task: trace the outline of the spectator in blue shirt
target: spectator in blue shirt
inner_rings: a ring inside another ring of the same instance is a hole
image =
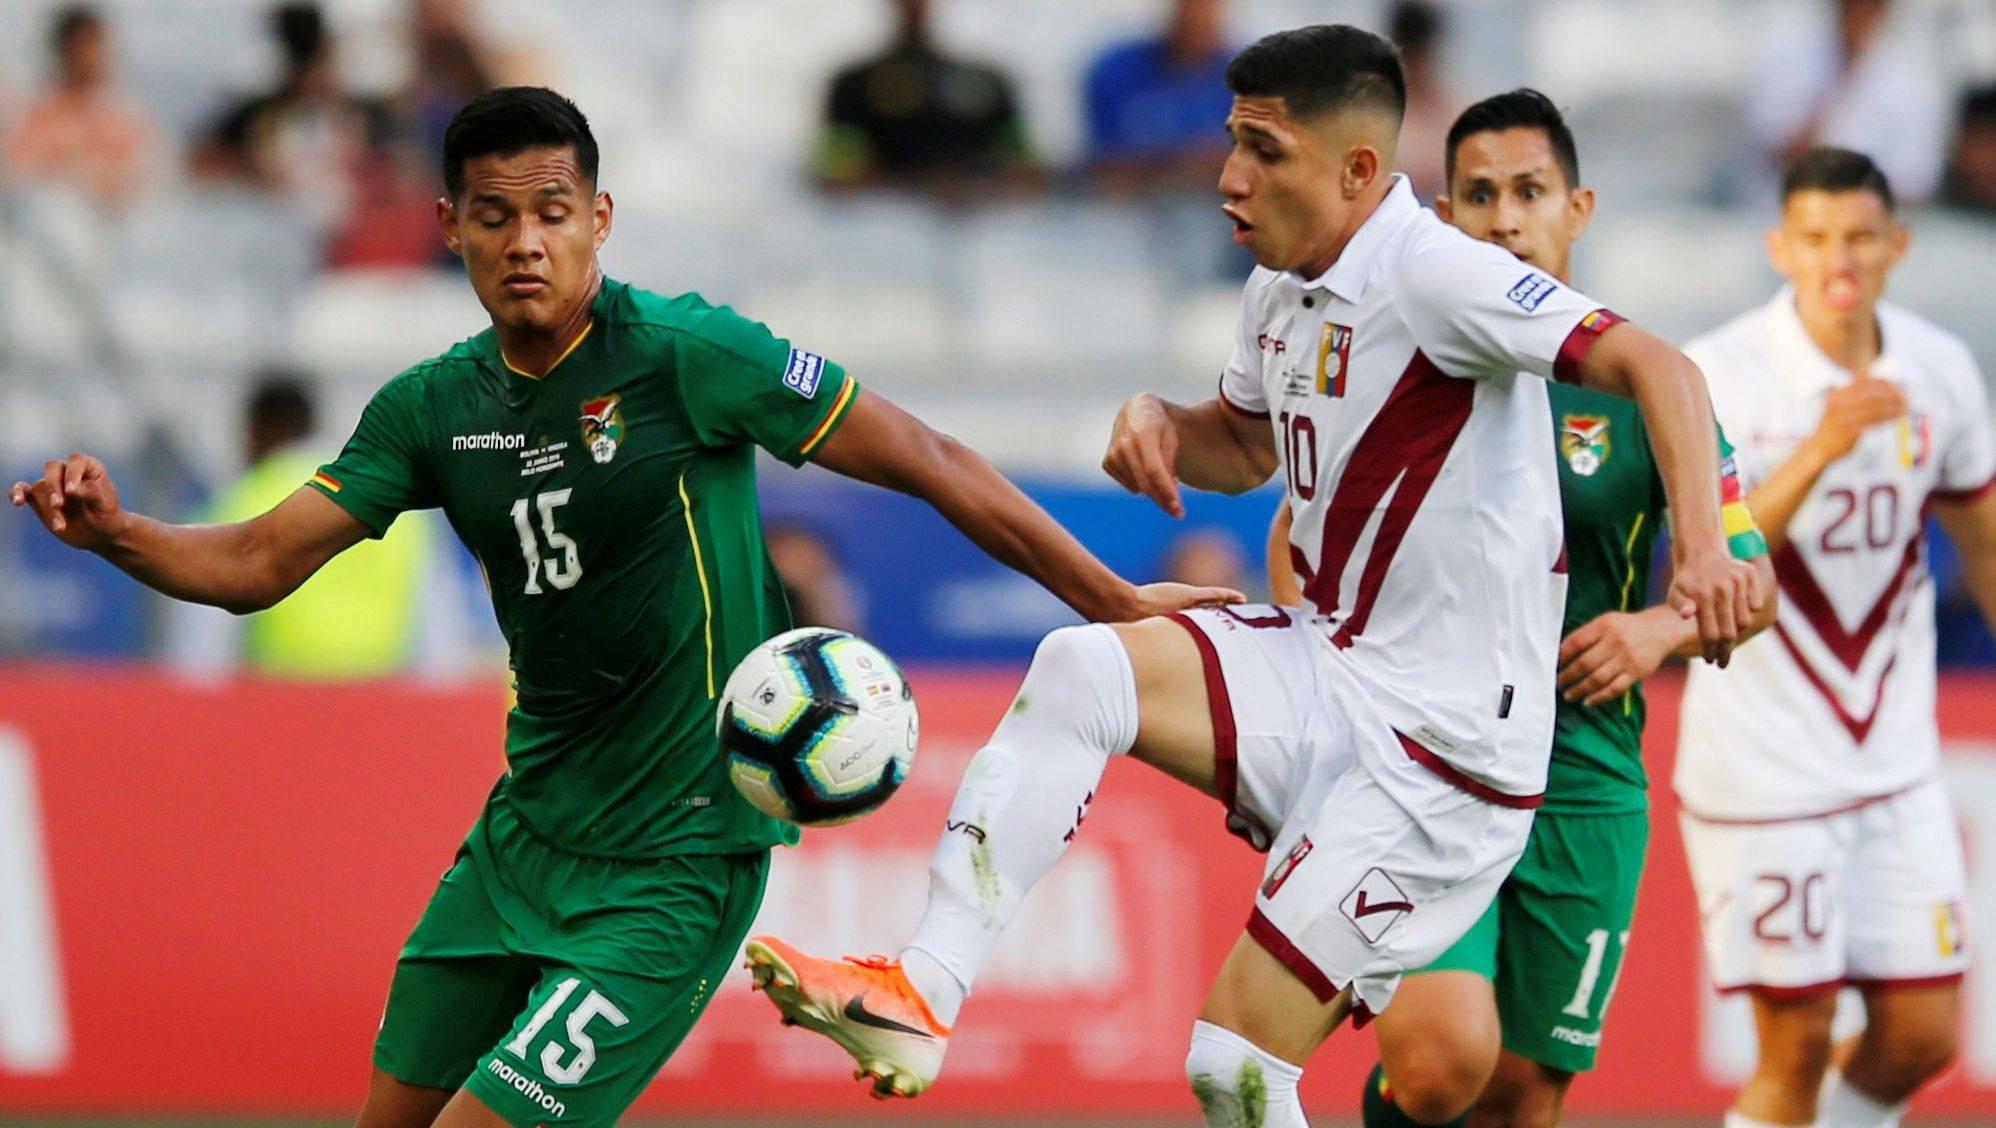
[[[1168,26],[1161,35],[1110,46],[1090,67],[1085,88],[1091,170],[1112,187],[1157,186],[1162,181],[1211,188],[1228,149],[1224,126],[1233,100],[1223,78],[1231,53],[1225,34],[1226,0],[1176,0]]]

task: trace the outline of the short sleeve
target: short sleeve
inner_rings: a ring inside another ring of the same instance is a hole
[[[760,323],[744,318],[725,306],[707,312],[697,324],[677,332],[674,345],[680,390],[693,430],[703,445],[720,446],[754,443],[792,466],[801,465],[844,420],[859,390],[856,382],[838,365],[816,353],[793,346]]]
[[[414,371],[393,380],[374,395],[338,458],[318,470],[307,482],[364,524],[375,538],[383,535],[401,512],[438,505],[424,458],[422,388]]]
[[[1219,398],[1225,406],[1240,414],[1261,419],[1269,418],[1270,411],[1262,378],[1259,339],[1261,328],[1259,292],[1262,272],[1257,268],[1243,290],[1235,340],[1219,383]]]
[[[1953,420],[1943,421],[1924,419],[1914,421],[1921,427],[1945,426],[1949,428],[1934,495],[1939,500],[1953,502],[1972,500],[1996,483],[1996,436],[1992,436],[1992,424],[1987,390],[1979,368],[1963,349],[1961,378],[1955,391],[1956,409]]]
[[[1413,253],[1403,266],[1399,286],[1400,308],[1418,347],[1447,374],[1468,378],[1508,378],[1520,371],[1577,384],[1579,365],[1596,340],[1621,319],[1584,294],[1521,261],[1504,249],[1463,236],[1436,241]]]

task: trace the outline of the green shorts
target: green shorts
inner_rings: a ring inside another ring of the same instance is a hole
[[[465,1088],[514,1126],[612,1125],[638,1096],[691,1028],[730,966],[760,905],[769,866],[768,851],[729,855],[690,855],[638,861],[591,858],[564,852],[534,839],[504,802],[494,802],[476,824],[400,954],[373,1059],[376,1066],[404,1083],[451,1090]]]
[[[1466,970],[1489,978],[1494,985],[1505,1050],[1550,1067],[1574,1073],[1590,1070],[1596,1062],[1605,1015],[1619,975],[1631,929],[1648,837],[1648,813],[1591,815],[1539,813],[1524,852],[1488,910],[1459,941],[1423,971]]]

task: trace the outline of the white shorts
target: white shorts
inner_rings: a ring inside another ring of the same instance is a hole
[[[1171,616],[1191,632],[1202,656],[1215,737],[1218,784],[1230,829],[1271,854],[1246,931],[1327,1003],[1349,985],[1358,1025],[1388,1006],[1403,971],[1427,965],[1464,934],[1486,909],[1524,848],[1537,800],[1500,796],[1456,773],[1432,754],[1406,740],[1362,704],[1333,692],[1326,665],[1345,660],[1313,622],[1290,609],[1260,605],[1198,610]]]
[[[1935,780],[1845,811],[1817,817],[1762,823],[1709,821],[1685,814],[1682,826],[1691,871],[1698,895],[1707,957],[1715,985],[1722,991],[1753,990],[1796,995],[1843,986],[1914,985],[1958,981],[1969,961],[1963,944],[1964,864],[1960,836],[1943,786]]]

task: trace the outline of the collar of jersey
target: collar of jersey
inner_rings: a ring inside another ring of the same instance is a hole
[[[1805,396],[1821,393],[1842,385],[1853,378],[1852,374],[1821,350],[1799,317],[1793,285],[1784,285],[1770,303],[1768,315],[1776,346],[1782,354],[1780,367],[1785,373],[1795,394]],[[1880,353],[1871,370],[1873,376],[1889,378],[1897,369],[1890,346],[1900,335],[1886,333],[1887,313],[1882,301],[1876,311],[1881,333]]]
[[[1392,238],[1417,216],[1421,209],[1407,175],[1395,173],[1388,193],[1374,212],[1363,223],[1334,263],[1321,276],[1303,282],[1304,289],[1324,288],[1338,298],[1354,304],[1360,300],[1379,254]]]
[[[592,310],[592,319],[557,359],[551,364],[546,372],[538,376],[526,372],[514,365],[504,354],[503,347],[498,345],[495,333],[495,345],[501,365],[511,374],[530,380],[543,380],[551,376],[582,344],[592,333],[597,323]]]

